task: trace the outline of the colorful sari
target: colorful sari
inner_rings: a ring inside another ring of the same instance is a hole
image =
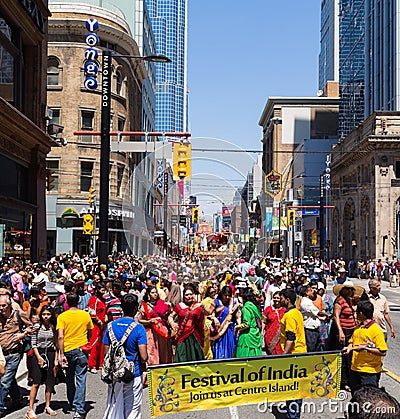
[[[325,351],[326,342],[328,338],[330,331],[332,320],[329,320],[325,321],[321,321],[320,333],[321,345],[321,351]],[[323,296],[323,302],[325,306],[325,311],[329,314],[333,314],[334,308],[334,304],[332,299],[326,292]]]
[[[155,305],[150,304],[143,301],[140,309],[139,320],[147,320],[156,319],[158,322],[145,326],[147,339],[148,360],[147,365],[155,365],[169,363],[173,362],[172,342],[169,328],[168,327],[168,316],[170,309],[169,305],[162,299],[158,299]]]
[[[242,309],[242,324],[246,324],[248,327],[240,331],[236,352],[236,357],[241,358],[247,357],[262,356],[262,345],[263,341],[261,332],[262,324],[262,320],[260,311],[256,305],[250,301],[246,301]]]
[[[232,358],[235,352],[237,343],[237,339],[235,335],[234,329],[236,325],[236,318],[234,315],[230,324],[226,328],[222,328],[221,332],[218,334],[222,335],[216,339],[214,343],[213,351],[214,359],[223,359]],[[228,315],[232,305],[228,306],[224,306],[220,300],[216,299],[215,301],[216,305],[216,316],[221,325],[223,325],[224,321]],[[232,302],[233,305],[237,304],[237,302]],[[219,312],[218,308],[223,307]]]
[[[178,316],[178,331],[175,337],[176,343],[177,343],[174,362],[183,362],[200,360],[204,359],[203,349],[202,348],[204,344],[204,315],[202,306],[196,303],[190,307],[189,307],[182,303],[178,303],[174,309]]]
[[[267,353],[271,355],[278,354],[284,353],[280,344],[280,321],[283,316],[285,312],[285,307],[281,307],[278,309],[273,308],[272,306],[267,306],[263,313],[265,317],[265,327],[264,340]]]
[[[100,299],[96,296],[92,296],[88,303],[88,311],[92,319],[93,318],[98,318],[103,324],[102,330],[94,321],[94,327],[92,331],[92,335],[90,340],[88,344],[91,348],[89,355],[88,362],[88,367],[91,369],[100,369],[103,363],[104,355],[104,346],[102,343],[103,336],[105,331],[106,313],[106,306],[105,302]]]

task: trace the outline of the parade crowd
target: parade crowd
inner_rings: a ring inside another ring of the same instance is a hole
[[[31,263],[17,259],[1,261],[0,288],[0,416],[4,417],[15,408],[25,405],[15,378],[20,362],[26,362],[30,395],[26,419],[36,419],[35,407],[39,385],[45,385],[45,412],[52,417],[58,414],[50,405],[55,385],[66,382],[68,403],[74,419],[86,417],[85,403],[87,373],[100,374],[109,388],[104,418],[120,419],[140,417],[143,387],[147,386],[146,366],[213,359],[246,358],[258,356],[341,350],[343,354],[340,386],[357,398],[357,392],[369,387],[379,388],[382,360],[388,351],[387,339],[397,336],[390,318],[387,300],[380,292],[385,270],[388,269],[391,284],[398,272],[379,264],[369,265],[368,274],[358,265],[347,267],[342,259],[335,259],[327,263],[318,259],[308,258],[293,261],[265,258],[249,261],[245,258],[231,257],[192,256],[169,258],[154,256],[139,258],[124,254],[109,257],[106,264],[97,264],[96,259],[76,254],[55,255],[47,264]],[[106,381],[104,359],[114,342],[123,341],[126,358],[132,368],[130,380]],[[302,400],[287,401],[287,418],[300,418]],[[354,268],[357,276],[366,278],[365,288],[353,284],[347,274]],[[399,415],[399,404],[386,393],[386,401],[395,405]],[[334,300],[327,292],[327,284],[333,287]],[[48,292],[51,282],[58,295]]]

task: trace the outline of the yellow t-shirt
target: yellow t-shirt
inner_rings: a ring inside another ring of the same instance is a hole
[[[81,310],[71,310],[71,309],[62,313],[58,316],[56,329],[64,329],[64,353],[78,348],[88,343],[87,335],[87,331],[93,329],[93,325],[92,320],[88,312]]]
[[[376,323],[372,323],[369,327],[359,326],[355,329],[352,336],[349,341],[355,347],[361,344],[365,344],[371,341],[375,346],[375,347],[382,351],[387,351],[388,349],[384,336],[384,333]],[[382,371],[383,356],[375,355],[367,351],[360,351],[362,352],[353,351],[351,369],[354,371],[368,373],[378,373]]]
[[[286,333],[290,332],[294,333],[295,337],[294,341],[295,345],[291,353],[302,353],[307,352],[306,340],[305,336],[303,316],[297,308],[293,307],[284,313],[280,323],[280,341],[282,349],[284,350],[287,339]]]

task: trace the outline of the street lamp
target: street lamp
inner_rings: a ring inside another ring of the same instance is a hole
[[[99,202],[100,206],[99,213],[99,229],[98,252],[98,260],[99,264],[103,264],[107,262],[109,246],[108,225],[109,195],[109,175],[110,153],[110,134],[111,112],[111,84],[112,62],[112,57],[119,58],[132,58],[146,61],[167,63],[171,61],[168,57],[161,55],[138,56],[113,54],[111,50],[103,50],[102,55],[102,85],[101,98],[102,102],[101,115],[101,140],[100,163],[100,195]]]

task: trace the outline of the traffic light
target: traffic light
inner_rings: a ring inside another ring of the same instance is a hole
[[[83,217],[83,234],[93,234],[94,232],[94,216],[91,214],[84,214]]]
[[[55,184],[57,178],[54,175],[55,171],[50,169],[47,169],[46,172],[46,187],[47,191],[50,191],[54,189],[56,185]]]
[[[295,224],[295,210],[288,210],[288,225],[290,226],[294,226]]]
[[[187,142],[175,142],[174,145],[173,171],[173,180],[190,180],[191,174],[191,143]]]
[[[192,209],[192,224],[198,224],[199,222],[199,208],[195,208],[197,207],[193,208]]]
[[[90,186],[89,191],[89,196],[88,200],[90,207],[92,207],[96,196],[95,192],[96,192],[92,186]]]

